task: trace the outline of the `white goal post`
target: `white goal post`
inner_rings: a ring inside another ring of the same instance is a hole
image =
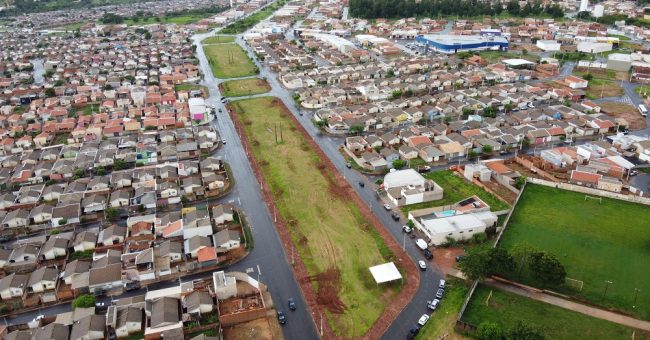
[[[602,197],[593,196],[585,195],[585,196],[584,200],[587,201],[589,199],[591,199],[598,200],[600,205],[601,203],[602,205]]]
[[[584,281],[570,278],[567,277],[565,280],[567,285],[577,290],[578,291],[582,291],[584,283]]]

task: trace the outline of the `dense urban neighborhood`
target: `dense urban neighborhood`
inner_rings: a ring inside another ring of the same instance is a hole
[[[7,0],[0,4],[0,319],[0,339],[337,339],[341,338],[390,339],[643,339],[650,338],[650,256],[648,252],[650,212],[650,8],[646,1],[579,1],[314,0],[148,0],[62,1]]]

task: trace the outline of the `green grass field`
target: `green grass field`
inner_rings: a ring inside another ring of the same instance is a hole
[[[480,284],[475,291],[461,320],[477,326],[482,322],[493,322],[499,324],[504,331],[520,320],[544,332],[546,339],[632,339],[632,334],[635,330],[622,325],[599,319],[510,293],[491,288]],[[644,335],[636,329],[636,339],[645,339]],[[491,290],[493,295],[487,300]]]
[[[265,8],[249,16],[234,22],[222,29],[220,33],[229,34],[238,34],[244,32],[272,14],[278,9],[282,7],[286,2],[286,0],[277,0],[275,3],[271,4]]]
[[[213,74],[218,78],[223,79],[256,75],[259,71],[253,63],[248,57],[244,50],[238,45],[230,43],[228,44],[222,44],[203,46],[204,50],[212,69]]]
[[[471,196],[476,195],[484,201],[490,206],[492,211],[500,211],[510,209],[509,205],[483,189],[475,185],[456,175],[452,171],[446,170],[441,171],[431,171],[423,176],[434,181],[444,189],[444,195],[442,200],[430,202],[421,203],[405,206],[401,208],[406,216],[410,210],[414,210],[453,204]]]
[[[176,91],[191,91],[198,90],[203,91],[203,92],[205,96],[209,96],[209,95],[207,87],[201,85],[193,84],[178,84],[173,86]]]
[[[132,19],[126,19],[124,23],[131,26],[148,25],[160,23],[167,24],[173,24],[184,25],[197,22],[210,16],[215,15],[212,13],[206,13],[201,15],[197,14],[189,14],[166,16],[156,17],[152,16],[140,19],[141,20],[136,21]]]
[[[448,277],[447,280],[444,298],[440,304],[438,309],[432,313],[431,317],[419,333],[416,339],[437,339],[445,334],[449,334],[446,339],[460,339],[465,338],[454,331],[457,316],[468,292],[467,282],[453,277]]]
[[[334,267],[340,270],[340,290],[338,295],[347,308],[342,314],[329,313],[328,322],[338,336],[350,338],[363,335],[372,325],[400,288],[399,284],[377,287],[367,267],[382,263],[393,256],[376,231],[363,218],[358,208],[331,182],[330,173],[300,132],[295,127],[282,103],[272,96],[235,101],[231,104],[244,127],[244,133],[266,181],[274,194],[274,200],[280,214],[287,223],[297,252],[305,263],[310,275],[316,275]],[[314,282],[314,286],[317,290],[320,283]],[[276,144],[276,131],[279,139]]]
[[[206,38],[201,42],[204,44],[214,44],[229,43],[233,43],[235,40],[235,36],[219,35],[218,35]]]
[[[610,80],[598,78],[594,78],[589,81],[589,85],[585,90],[587,98],[592,99],[596,99],[606,97],[622,96],[624,92],[617,82]]]
[[[527,185],[506,229],[500,246],[511,249],[519,245],[525,245],[555,254],[565,266],[569,278],[585,281],[582,292],[576,292],[567,286],[559,289],[566,293],[572,293],[598,304],[613,307],[647,320],[650,319],[650,290],[648,286],[650,279],[650,207],[618,200],[603,198],[601,204],[596,200],[585,200],[584,194],[536,185]],[[613,281],[604,298],[605,281]],[[634,309],[635,288],[641,289]],[[526,283],[535,284],[532,279],[521,278]]]
[[[228,97],[238,97],[265,93],[271,90],[270,86],[265,80],[257,78],[252,78],[248,79],[234,80],[224,82],[219,85],[222,91],[222,95]]]

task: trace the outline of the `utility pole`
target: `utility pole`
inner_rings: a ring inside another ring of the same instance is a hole
[[[638,294],[640,290],[641,289],[635,288],[634,287],[635,293],[634,301],[633,306],[633,308],[636,308],[636,305]]]
[[[613,283],[612,281],[608,280],[604,282],[606,283],[605,288],[603,296],[603,300],[606,296],[606,294],[608,290],[609,285]]]

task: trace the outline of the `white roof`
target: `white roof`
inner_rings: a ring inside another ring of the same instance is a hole
[[[619,155],[615,155],[617,156],[612,156],[608,157],[608,159],[616,164],[621,167],[627,170],[632,169],[635,165]]]
[[[450,232],[461,231],[478,228],[484,228],[488,224],[484,221],[489,221],[491,219],[496,221],[496,216],[492,212],[486,211],[486,212],[463,214],[440,218],[422,218],[420,222],[431,234],[449,233]]]
[[[413,169],[406,169],[404,170],[399,170],[389,173],[385,175],[383,184],[384,188],[391,189],[389,188],[400,187],[410,185],[419,186],[424,185],[425,179],[423,176]]]
[[[389,262],[387,263],[371,267],[369,269],[375,280],[378,284],[381,283],[397,280],[403,278],[393,262]]]
[[[502,61],[504,63],[511,66],[534,65],[536,63],[523,59],[506,59]]]

